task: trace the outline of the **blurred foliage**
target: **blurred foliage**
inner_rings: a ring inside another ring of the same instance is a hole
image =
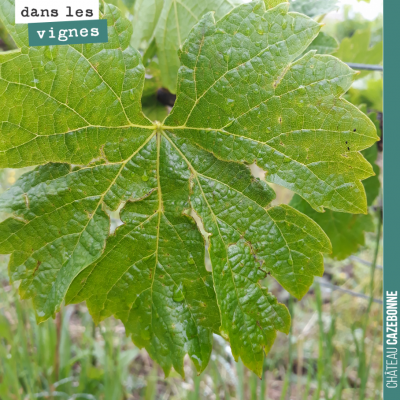
[[[347,5],[344,9],[344,18],[340,21],[335,21],[325,27],[325,30],[336,38],[340,42],[347,37],[352,37],[357,30],[365,30],[369,29],[371,33],[371,37],[370,44],[373,45],[383,40],[383,15],[378,13],[377,18],[371,21],[366,19],[359,13],[353,15],[351,7]]]
[[[326,14],[334,10],[338,9],[338,0],[290,0],[291,5],[290,6],[291,10],[297,12],[305,14],[311,17],[314,17]]]
[[[163,8],[163,0],[137,0],[135,3],[132,15],[133,34],[132,36],[131,45],[136,48],[141,48],[146,49],[151,41],[154,37],[156,27],[160,17],[161,12]]]
[[[162,86],[160,71],[158,67],[158,62],[156,58],[155,58],[150,61],[146,67],[145,83],[143,91],[142,102],[143,111],[148,118],[153,121],[163,121],[169,112],[168,106],[160,102],[158,98],[158,93]]]
[[[128,9],[132,9],[136,2],[136,0],[122,0],[122,1]]]
[[[327,209],[324,213],[319,213],[312,208],[308,203],[299,196],[295,195],[290,204],[293,207],[307,215],[319,224],[328,236],[332,244],[333,253],[329,256],[339,260],[343,260],[358,251],[359,247],[365,245],[365,233],[370,232],[374,230],[374,224],[373,219],[370,214],[365,215],[361,214],[357,215],[332,211]]]
[[[337,51],[332,54],[345,62],[376,65],[377,64],[381,64],[383,59],[383,40],[370,47],[371,39],[371,33],[370,29],[356,31],[352,37],[343,39]],[[369,74],[371,71],[360,71],[359,79]]]
[[[17,47],[16,46],[13,40],[7,31],[5,27],[1,21],[0,22],[0,51],[13,49]]]
[[[315,50],[320,54],[331,54],[337,51],[339,45],[337,41],[334,37],[329,35],[324,32],[320,32],[304,53],[304,54],[311,50]]]
[[[58,316],[56,321],[50,320],[37,326],[33,310],[28,303],[20,301],[14,287],[9,287],[0,295],[0,396],[2,400],[44,398],[121,399],[125,396],[127,383],[131,380],[129,366],[139,354],[139,350],[130,345],[130,339],[115,333],[115,326],[106,325],[96,328],[87,312],[66,308]]]
[[[364,80],[356,87],[353,86],[345,96],[345,98],[351,102],[356,105],[365,104],[368,108],[379,112],[383,112],[383,81],[382,77],[375,79],[370,79]]]

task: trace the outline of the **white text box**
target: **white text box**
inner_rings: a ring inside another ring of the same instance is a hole
[[[99,4],[98,0],[67,0],[62,2],[51,0],[15,0],[15,22],[18,24],[63,21],[75,21],[99,19]]]

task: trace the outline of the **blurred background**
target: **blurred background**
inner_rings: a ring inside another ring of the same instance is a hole
[[[30,302],[18,298],[18,284],[9,283],[7,271],[8,257],[0,257],[0,400],[61,399],[119,400],[128,399],[200,399],[275,400],[364,399],[373,400],[382,398],[382,290],[381,193],[377,194],[371,203],[368,223],[363,224],[353,221],[342,221],[334,228],[339,239],[346,240],[350,231],[356,239],[352,249],[325,260],[325,275],[316,280],[309,293],[300,301],[295,300],[272,279],[267,278],[265,284],[280,301],[288,306],[292,314],[293,324],[289,335],[280,334],[265,362],[262,381],[234,360],[228,343],[216,334],[214,349],[209,365],[204,373],[198,377],[188,359],[185,368],[185,380],[173,371],[166,379],[160,368],[152,362],[145,351],[137,348],[125,334],[124,326],[112,318],[95,326],[84,304],[64,307],[54,320],[49,320],[38,326]],[[338,43],[331,53],[348,63],[382,64],[382,0],[323,0],[333,4],[333,10],[321,15],[311,15],[325,24],[322,31],[336,38]],[[382,71],[362,71],[345,97],[372,117],[377,127],[381,140],[372,151],[376,164],[374,168],[379,177],[382,171]],[[173,103],[174,96],[162,88],[154,70],[158,60],[154,59],[147,64],[147,100],[143,99],[144,111],[154,120],[165,114]],[[0,192],[7,190],[25,170],[0,170]],[[15,46],[0,23],[0,51],[7,51]],[[293,194],[275,185],[278,203],[290,203]],[[126,0],[122,6],[132,15],[134,8],[133,1]],[[300,5],[305,0],[294,0],[292,6]]]

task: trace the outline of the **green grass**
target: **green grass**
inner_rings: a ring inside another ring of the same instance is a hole
[[[51,320],[37,326],[33,314],[28,303],[18,301],[15,289],[0,294],[1,309],[0,326],[1,337],[0,344],[0,396],[1,400],[42,398],[89,399],[123,399],[127,388],[126,383],[129,373],[129,366],[140,352],[126,338],[117,336],[117,341],[113,327],[104,325],[96,329],[87,313],[80,315],[80,328],[84,328],[78,338],[71,335],[72,318],[76,317],[73,307],[65,308],[55,321]]]

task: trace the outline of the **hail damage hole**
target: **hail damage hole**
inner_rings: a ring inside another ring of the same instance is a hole
[[[251,174],[256,178],[258,178],[262,180],[265,180],[266,172],[255,163],[254,163],[249,166]]]
[[[190,214],[196,223],[199,230],[204,239],[205,245],[205,266],[207,270],[207,271],[212,272],[212,268],[211,263],[209,251],[209,238],[210,234],[206,231],[202,220],[197,214],[194,209],[191,209],[191,213]]]
[[[124,206],[125,206],[125,202],[119,206],[117,210],[113,211],[110,210],[105,207],[104,208],[104,212],[109,216],[110,220],[110,230],[109,234],[112,235],[114,234],[116,230],[119,226],[123,225],[123,221],[120,218],[120,213]]]

